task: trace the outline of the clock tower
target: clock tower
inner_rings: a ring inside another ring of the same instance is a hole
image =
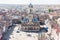
[[[30,12],[28,13],[32,14],[33,12],[33,6],[30,2],[29,6],[29,10]]]

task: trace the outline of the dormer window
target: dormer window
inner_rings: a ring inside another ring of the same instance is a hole
[[[33,18],[32,21],[34,22],[38,22],[39,20],[39,18]]]
[[[29,19],[27,18],[22,18],[22,22],[26,22],[24,23],[29,22]]]

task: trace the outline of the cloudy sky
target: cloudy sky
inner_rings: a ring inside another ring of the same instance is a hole
[[[0,0],[0,4],[28,4],[30,3],[35,4],[60,4],[60,0]]]

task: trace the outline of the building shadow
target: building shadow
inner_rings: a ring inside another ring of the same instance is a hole
[[[12,31],[13,32],[16,25],[13,25],[10,30],[9,28],[8,30],[5,34],[4,32],[3,40],[9,40],[10,39],[10,35],[12,35]]]

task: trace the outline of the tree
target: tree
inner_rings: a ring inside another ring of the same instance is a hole
[[[50,12],[48,13],[52,12],[52,9],[47,10]]]

